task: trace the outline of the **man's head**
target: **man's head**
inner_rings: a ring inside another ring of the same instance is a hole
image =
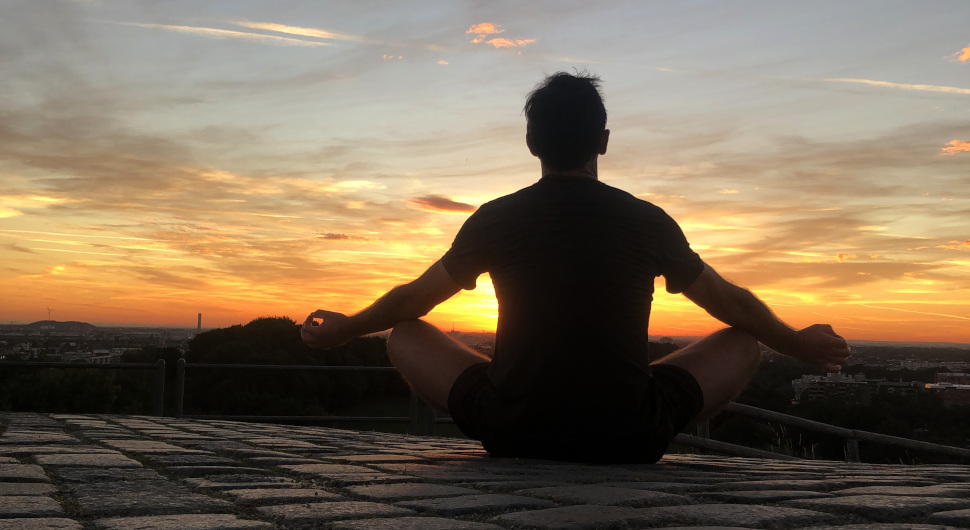
[[[596,155],[605,152],[604,134],[607,116],[599,89],[599,78],[585,73],[569,74],[562,71],[545,78],[528,96],[524,109],[527,120],[527,142],[531,151],[545,165],[558,170],[569,170],[583,166]]]

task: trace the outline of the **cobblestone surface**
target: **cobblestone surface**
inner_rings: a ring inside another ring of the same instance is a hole
[[[970,528],[970,467],[953,465],[900,466],[818,461],[783,461],[692,455],[669,455],[654,465],[600,466],[488,457],[477,443],[464,440],[359,432],[316,427],[271,425],[209,420],[97,415],[47,415],[28,413],[0,413],[0,530],[25,529],[128,529],[281,530],[311,528],[377,529],[648,528],[865,528],[891,530]]]

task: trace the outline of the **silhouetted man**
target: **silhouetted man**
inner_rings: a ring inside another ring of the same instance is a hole
[[[782,323],[755,295],[723,279],[692,250],[678,225],[661,208],[598,181],[597,158],[607,152],[609,132],[597,77],[559,73],[546,78],[528,97],[526,145],[541,162],[542,177],[536,184],[484,204],[466,220],[446,254],[413,282],[396,287],[360,313],[350,316],[323,310],[313,311],[302,327],[303,340],[314,349],[334,347],[357,336],[394,327],[388,341],[389,358],[420,395],[435,408],[449,413],[466,436],[479,440],[491,455],[601,462],[654,462],[662,456],[672,438],[689,424],[714,415],[741,392],[760,365],[759,341],[775,350],[828,371],[838,371],[850,354],[846,342],[827,325],[816,325],[797,331]],[[461,289],[475,289],[476,278],[485,271],[491,275],[499,305],[495,350],[491,361],[419,319]],[[648,324],[655,277],[662,275],[670,293],[681,293],[728,326],[652,364],[648,362]]]

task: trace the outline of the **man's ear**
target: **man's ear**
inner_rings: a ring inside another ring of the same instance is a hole
[[[605,155],[607,151],[607,147],[609,138],[609,133],[610,133],[609,129],[604,129],[601,136],[600,141],[598,153],[600,155]]]
[[[529,149],[530,153],[534,156],[538,156],[532,142],[531,137],[528,132],[526,135],[526,143]]]

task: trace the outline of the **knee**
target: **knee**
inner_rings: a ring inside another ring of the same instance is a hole
[[[761,347],[757,339],[751,333],[732,327],[723,329],[718,332],[722,339],[730,344],[729,352],[732,351],[738,363],[744,367],[751,373],[755,372],[760,365],[762,357],[761,352]]]
[[[392,362],[406,349],[407,344],[412,343],[409,339],[418,333],[422,326],[427,324],[420,320],[409,320],[400,322],[393,327],[391,332],[387,339],[387,353]]]

